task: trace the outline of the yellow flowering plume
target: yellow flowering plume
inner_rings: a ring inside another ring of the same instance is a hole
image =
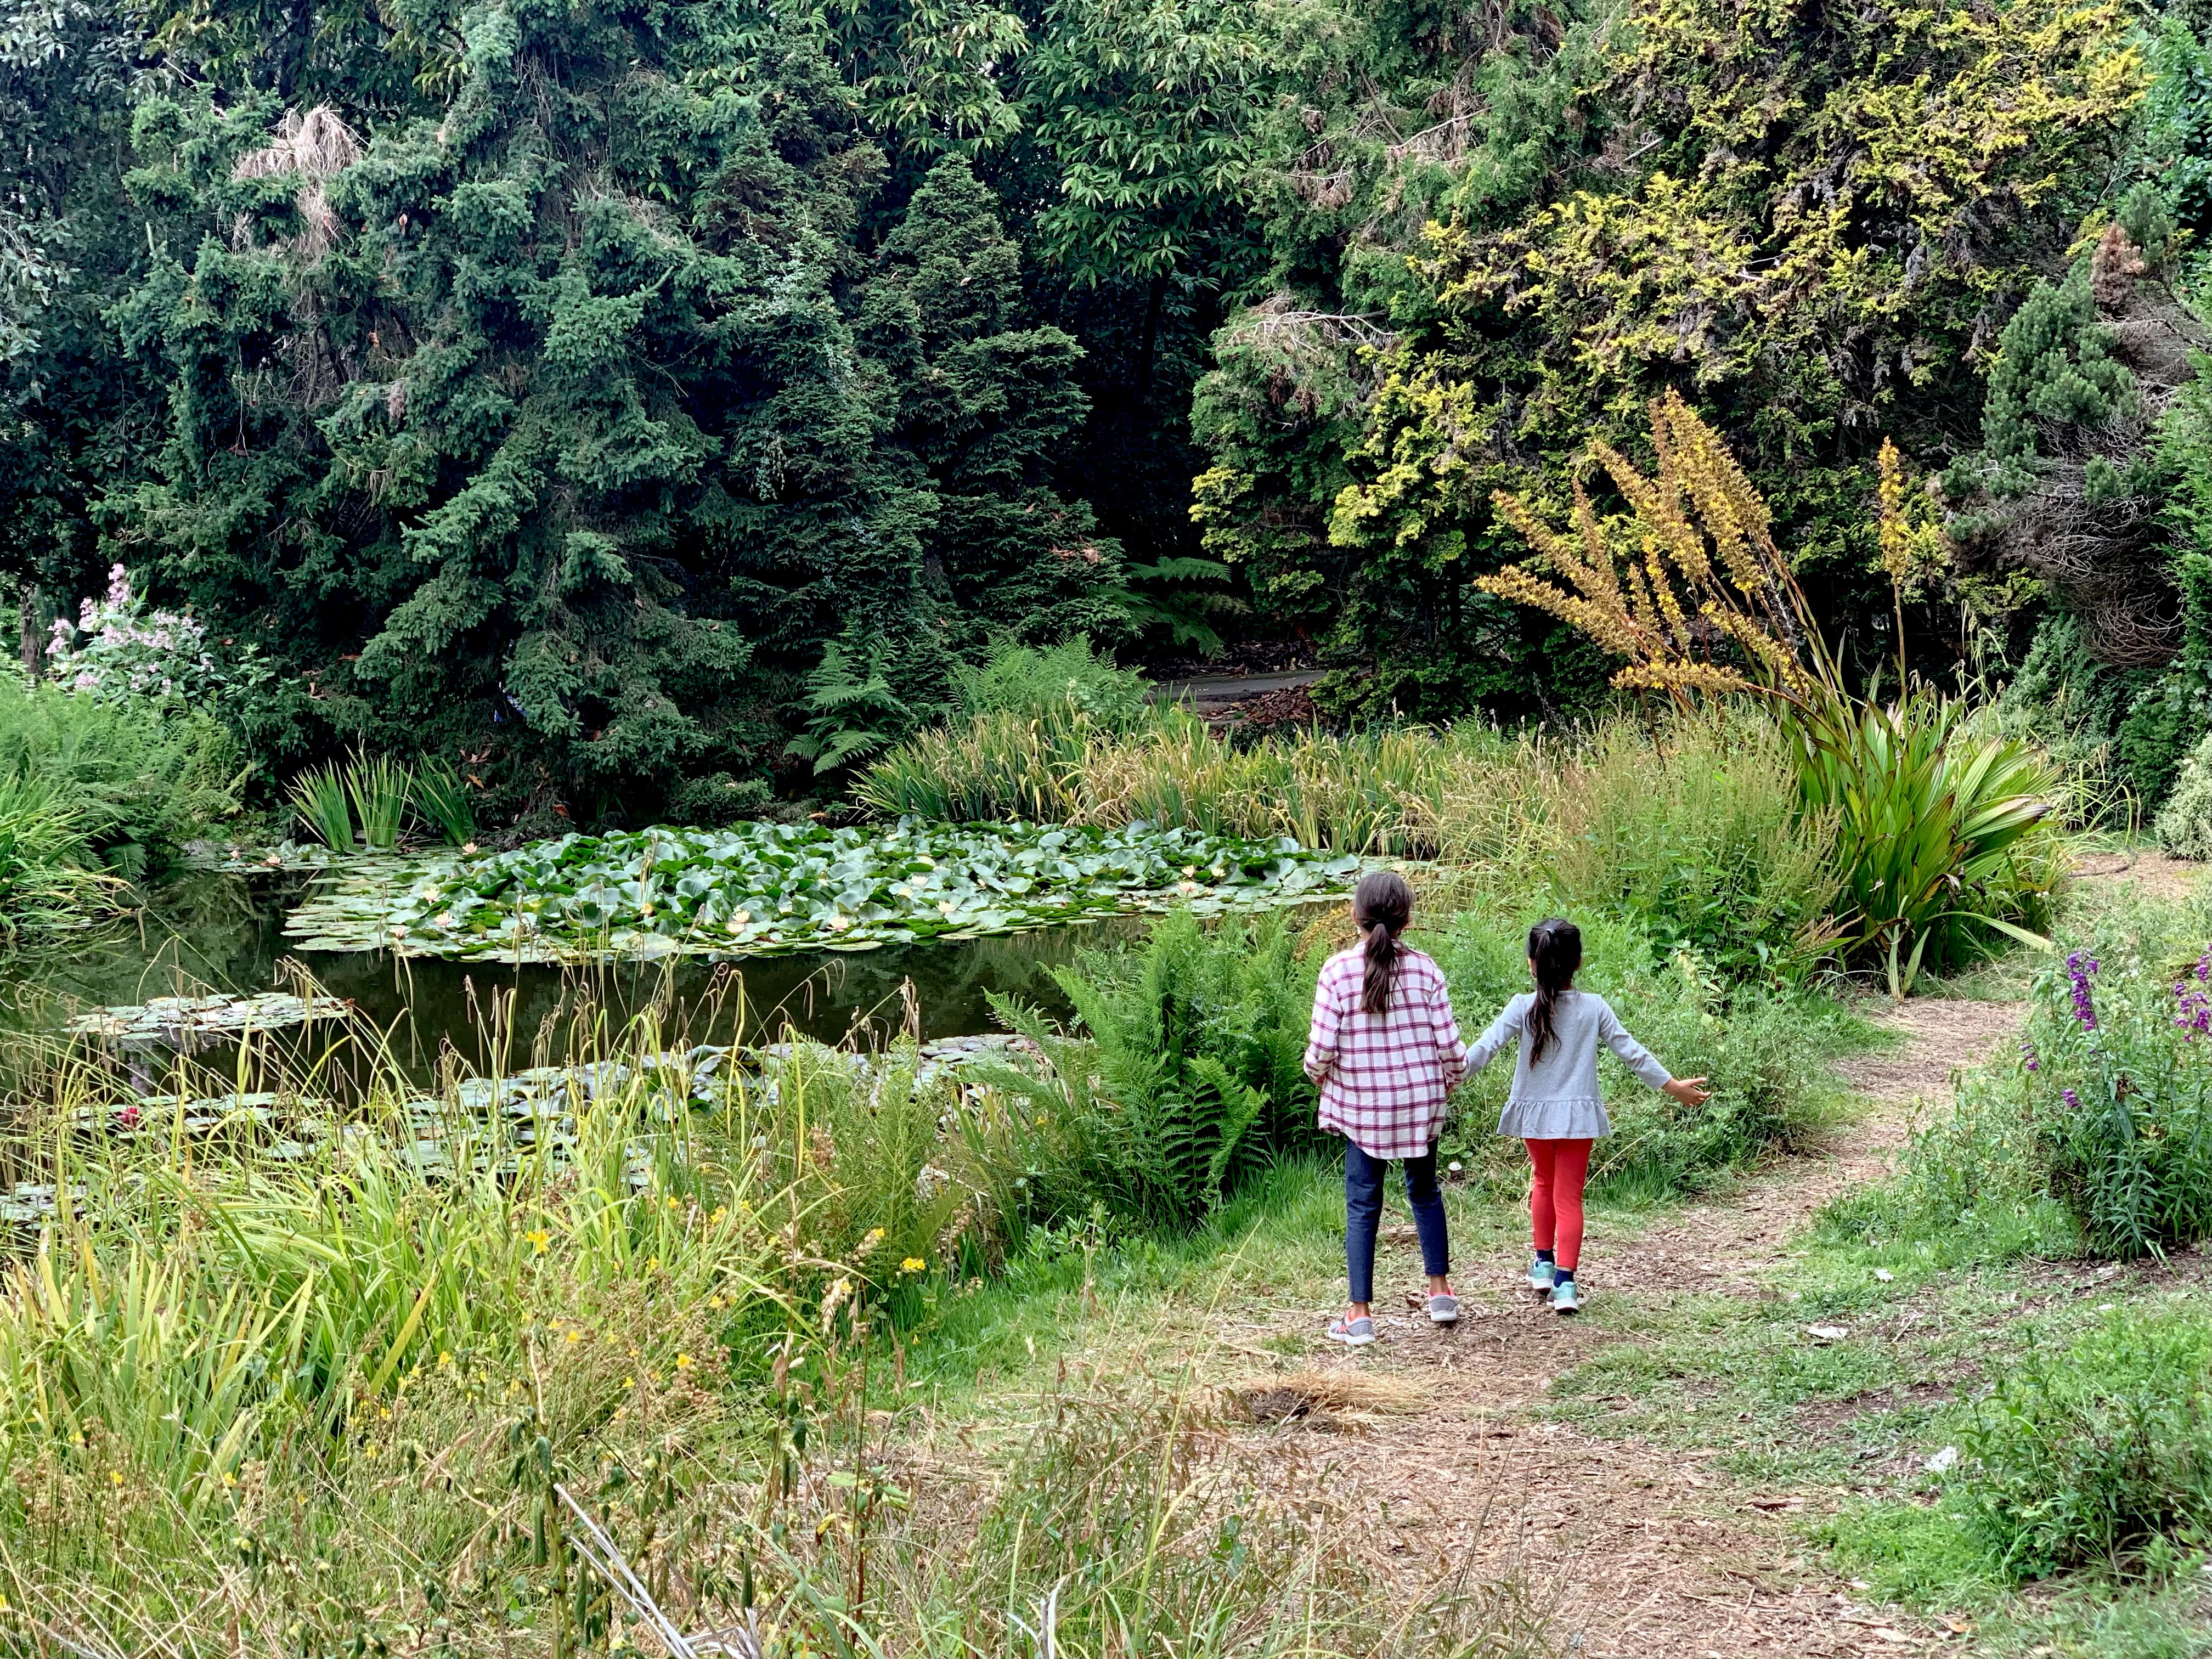
[[[1601,523],[1583,485],[1575,483],[1571,536],[1554,531],[1524,499],[1501,492],[1492,497],[1498,511],[1528,543],[1537,557],[1478,580],[1484,591],[1550,613],[1626,662],[1612,678],[1615,687],[1660,692],[1681,702],[1695,695],[1757,692],[1796,700],[1833,681],[1832,669],[1789,563],[1771,538],[1771,514],[1721,438],[1672,391],[1650,404],[1655,471],[1648,476],[1609,445],[1595,441],[1588,450],[1632,512],[1626,523]]]

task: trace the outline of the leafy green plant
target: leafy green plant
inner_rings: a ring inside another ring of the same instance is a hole
[[[2131,1257],[2190,1245],[2212,1236],[2212,950],[2170,981],[2161,963],[2143,959],[2124,938],[2108,933],[2037,976],[2016,1080],[2022,1113],[2034,1132],[2051,1193],[2071,1211],[2092,1250]]]
[[[1075,1010],[1080,1036],[1054,1032],[1032,1013],[1001,999],[995,1006],[1041,1057],[1035,1065],[978,1069],[981,1079],[1018,1104],[1008,1112],[1037,1183],[1018,1212],[1031,1220],[1054,1220],[1100,1201],[1126,1224],[1188,1228],[1214,1210],[1242,1180],[1277,1157],[1323,1144],[1315,1123],[1315,1095],[1301,1066],[1318,960],[1299,958],[1291,933],[1279,916],[1225,920],[1211,931],[1186,908],[1170,915],[1140,945],[1091,953],[1054,975]]]
[[[344,787],[355,810],[363,842],[373,851],[392,851],[398,846],[410,797],[415,793],[415,779],[407,768],[389,756],[357,753],[344,770]]]
[[[1140,672],[1116,668],[1109,658],[1094,650],[1088,637],[1079,635],[1053,647],[1030,647],[1005,636],[994,641],[982,665],[955,664],[952,670],[961,712],[970,716],[1005,714],[1027,717],[1053,717],[1072,708],[1103,729],[1116,730],[1139,721],[1145,715],[1149,683]]]
[[[354,807],[346,777],[337,764],[328,763],[303,770],[294,778],[287,789],[295,815],[306,829],[333,851],[350,852],[356,845]]]
[[[2056,827],[2059,781],[2042,753],[2016,738],[1984,733],[1963,703],[1923,690],[1890,705],[1819,702],[1796,726],[1802,787],[1810,806],[1833,819],[1842,881],[1837,927],[1848,945],[1885,966],[1893,996],[1906,994],[1920,970],[1954,968],[1984,951],[1993,933],[2046,950],[2049,941],[2031,928],[2045,925],[2052,895],[2066,870],[2066,842]]]
[[[411,781],[410,800],[418,811],[438,828],[447,844],[458,847],[475,842],[477,833],[474,808],[465,781],[448,762],[433,757],[416,767]]]
[[[188,839],[206,834],[240,810],[236,791],[245,778],[234,744],[220,722],[173,702],[115,693],[94,695],[0,675],[0,769],[20,777],[45,781],[75,813],[76,832],[95,855],[127,875],[162,867]]]
[[[806,694],[799,704],[806,720],[806,731],[787,744],[787,754],[812,761],[817,776],[862,760],[891,745],[913,723],[913,713],[894,690],[886,675],[887,653],[879,646],[870,647],[865,664],[857,668],[842,646],[834,642],[825,647],[820,664],[806,676]]]
[[[2100,1324],[2055,1353],[2038,1345],[2008,1364],[1960,1431],[1963,1457],[1947,1493],[2008,1576],[2029,1580],[2084,1566],[2107,1571],[2154,1567],[2212,1541],[2212,1327],[2176,1306],[2118,1308]]]

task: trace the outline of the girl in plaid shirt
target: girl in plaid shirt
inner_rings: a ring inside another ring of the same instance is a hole
[[[1449,1326],[1459,1315],[1449,1279],[1446,1221],[1437,1181],[1435,1143],[1442,1127],[1446,1097],[1466,1074],[1468,1056],[1455,1021],[1443,976],[1431,958],[1398,942],[1411,916],[1412,891],[1395,872],[1376,872],[1362,878],[1352,897],[1352,917],[1364,936],[1361,945],[1331,957],[1319,975],[1304,1068],[1320,1086],[1320,1127],[1346,1135],[1346,1247],[1351,1305],[1329,1328],[1328,1336],[1352,1346],[1375,1340],[1371,1304],[1373,1262],[1388,1162],[1401,1159],[1428,1278],[1428,1315],[1433,1322]]]

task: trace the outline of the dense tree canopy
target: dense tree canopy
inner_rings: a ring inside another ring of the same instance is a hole
[[[640,0],[156,4],[0,7],[0,556],[34,635],[118,563],[267,669],[224,709],[269,776],[354,744],[428,745],[456,757],[513,812],[599,819],[709,813],[802,756],[838,752],[837,709],[896,728],[945,703],[952,664],[1002,635],[1166,653],[1224,626],[1320,652],[1340,714],[1556,714],[1601,695],[1590,649],[1475,586],[1518,549],[1488,504],[1498,488],[1560,500],[1589,436],[1633,443],[1648,398],[1676,389],[1722,428],[1783,518],[1778,530],[1855,660],[1894,662],[1891,601],[1870,529],[1874,452],[1889,436],[1949,510],[1957,555],[1917,574],[1906,633],[1921,669],[1956,672],[1963,635],[2078,613],[2089,678],[2122,613],[2137,619],[2127,709],[2191,638],[2172,559],[2194,546],[2199,477],[2192,293],[2212,206],[2212,62],[2190,21],[2056,0],[1838,10],[1750,0],[1521,4],[923,0]],[[2071,584],[2040,525],[2076,499],[2127,548],[2125,594]],[[2156,693],[2172,742],[2203,723],[2172,689]]]

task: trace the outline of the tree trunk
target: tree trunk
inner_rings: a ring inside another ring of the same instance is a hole
[[[1149,404],[1154,375],[1157,341],[1167,282],[1164,275],[1153,277],[1149,285],[1146,318],[1142,337],[1137,390],[1139,404]]]
[[[41,662],[41,630],[40,625],[41,589],[33,583],[24,590],[19,607],[19,656],[25,672],[34,678],[40,674]]]

